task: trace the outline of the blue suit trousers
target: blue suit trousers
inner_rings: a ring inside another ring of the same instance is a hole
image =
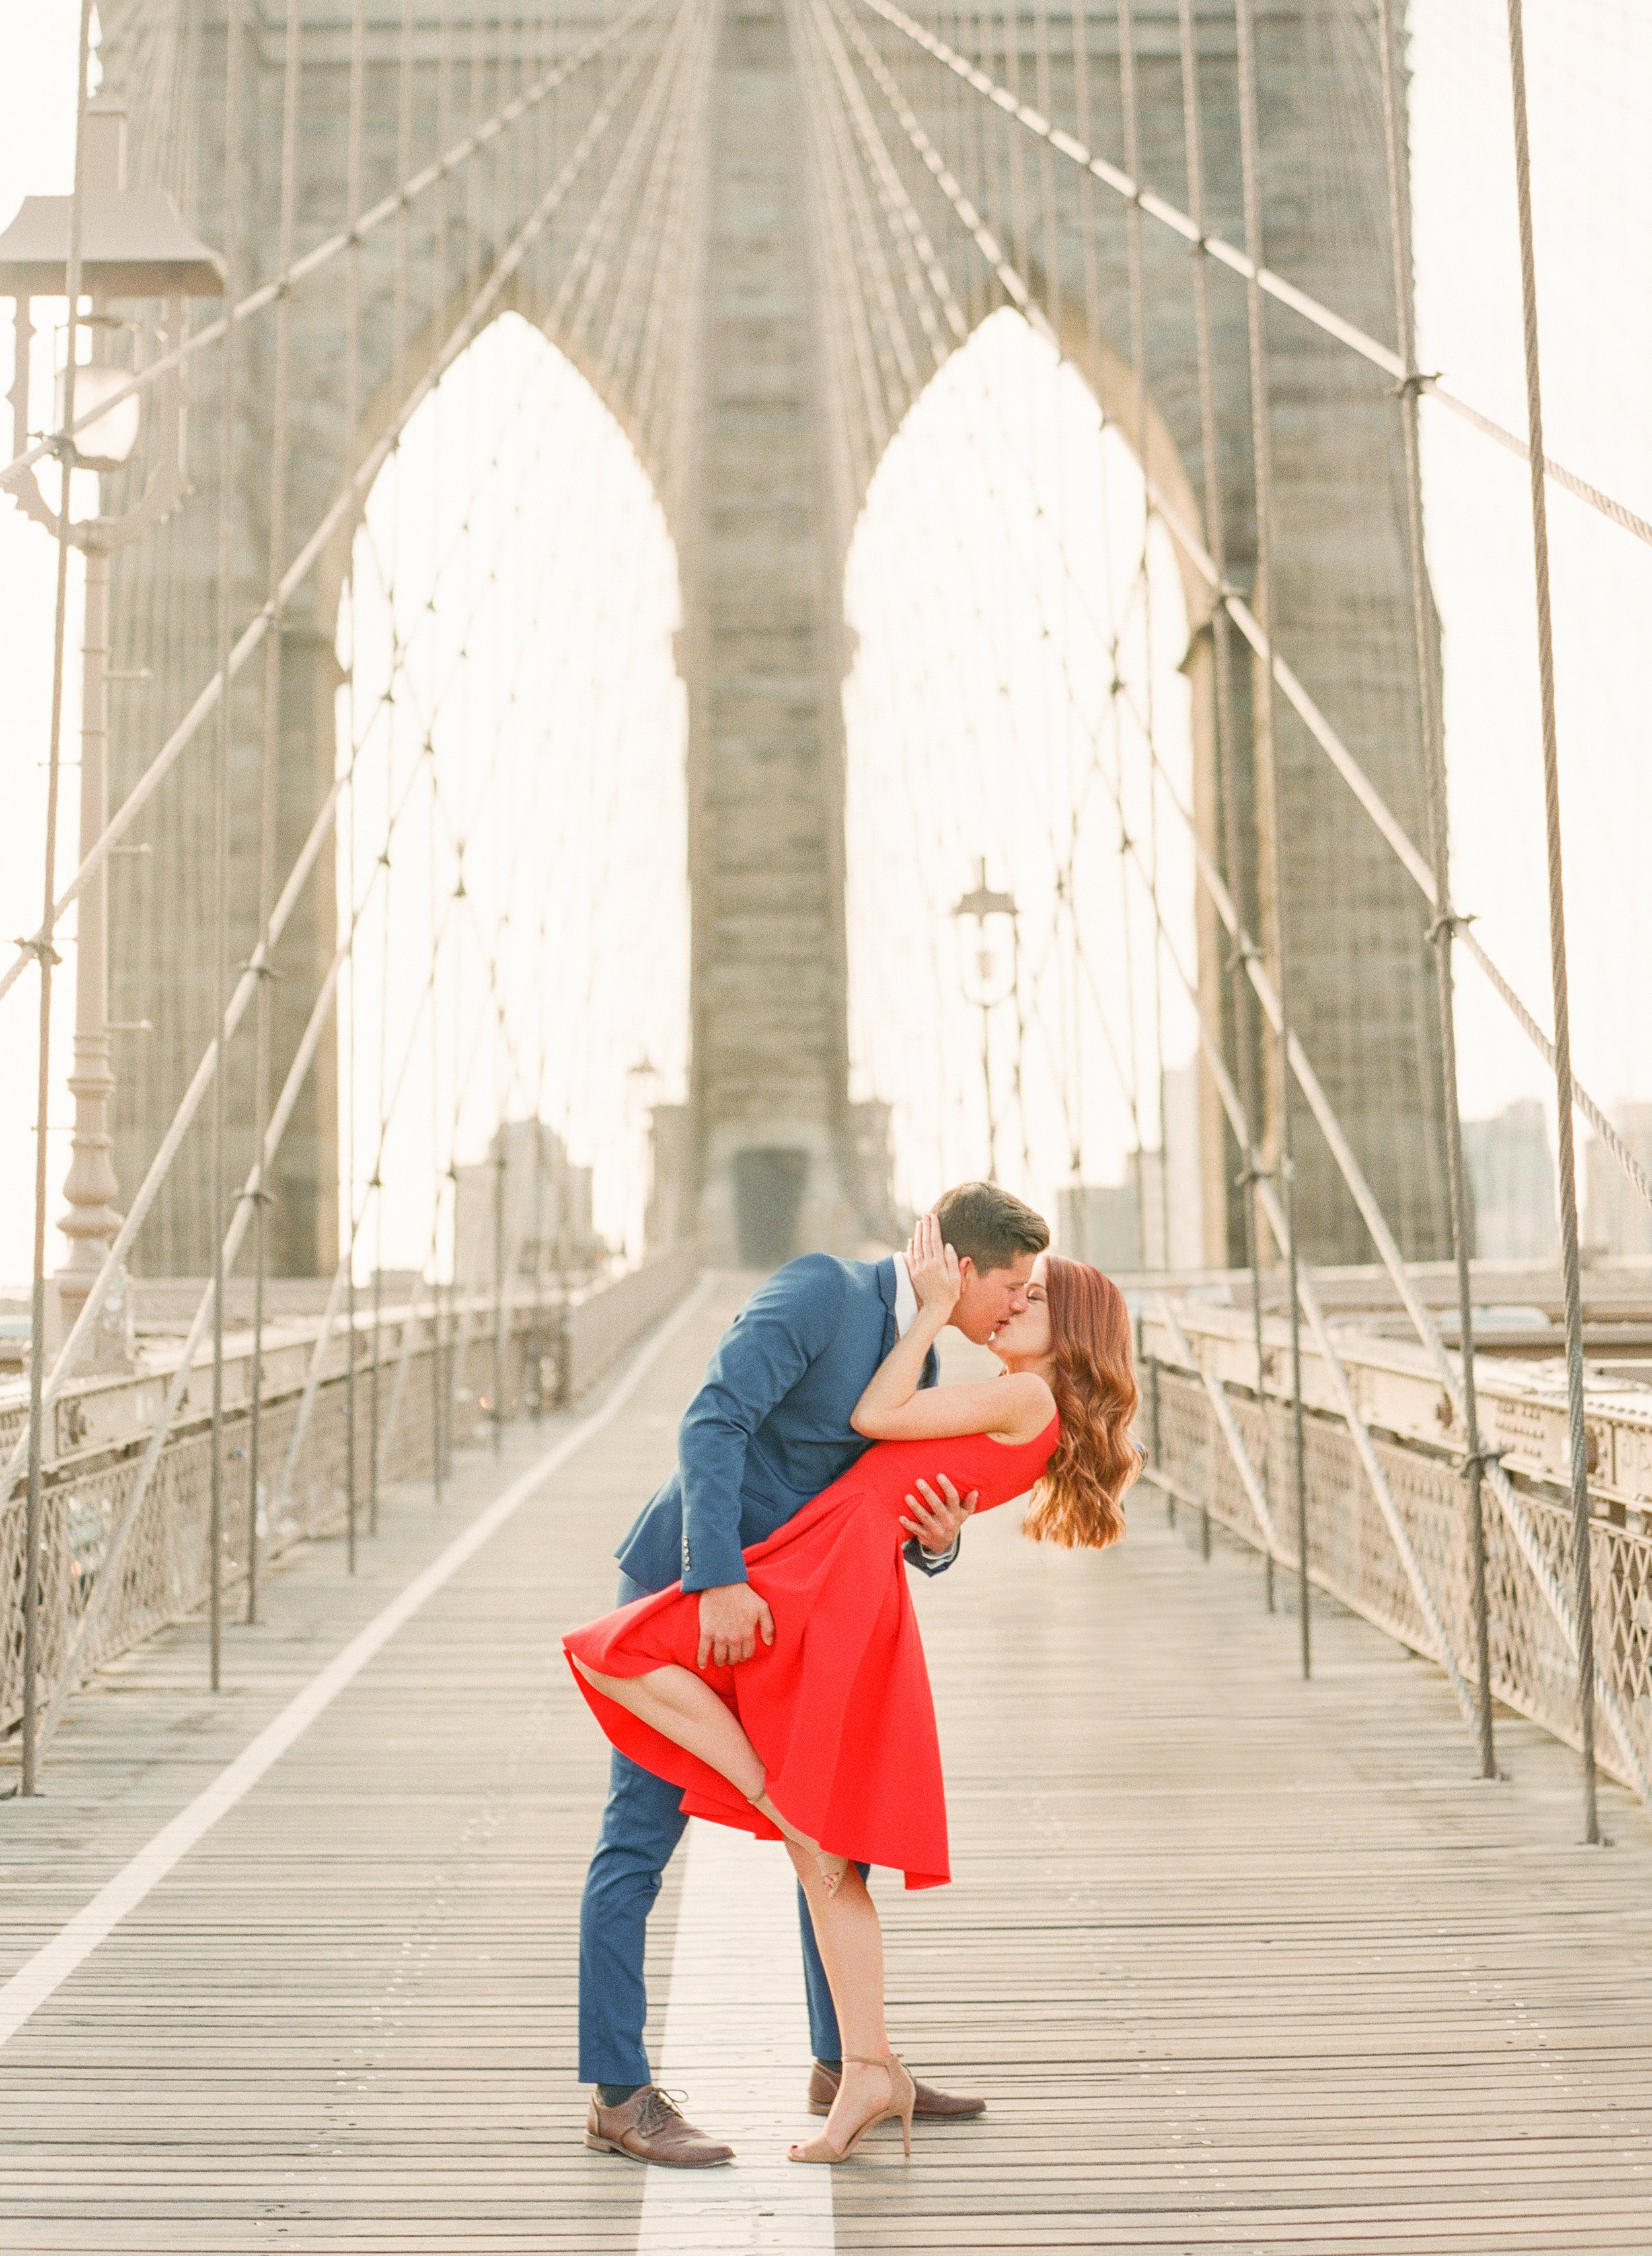
[[[688,1823],[680,1808],[681,1790],[615,1751],[611,1758],[610,1791],[582,1902],[579,2001],[579,2076],[584,2083],[637,2086],[653,2080],[644,2042],[646,2006],[645,1969],[646,1921],[661,1886],[664,1871]],[[813,2054],[818,2059],[837,2060],[842,2052],[837,2019],[805,1899],[800,1887],[798,1900]],[[646,1594],[641,1585],[622,1574],[617,1604],[624,1605]]]

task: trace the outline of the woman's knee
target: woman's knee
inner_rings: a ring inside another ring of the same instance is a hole
[[[576,1656],[573,1656],[575,1666],[585,1681],[604,1695],[621,1704],[627,1704],[630,1696],[634,1695],[635,1680],[610,1676],[590,1667]]]

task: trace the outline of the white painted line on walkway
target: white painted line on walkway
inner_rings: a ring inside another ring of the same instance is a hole
[[[0,1988],[0,2046],[6,2042],[222,1816],[239,1802],[399,1630],[476,1555],[549,1477],[607,1425],[626,1404],[670,1341],[714,1287],[717,1280],[707,1276],[649,1337],[599,1407],[574,1427],[503,1492],[322,1669],[212,1782],[157,1835]]]
[[[831,2256],[835,2246],[831,2171],[787,2161],[786,2147],[822,2127],[805,2110],[810,2053],[793,1872],[781,1848],[724,1827],[695,1820],[684,1847],[688,1859],[681,1900],[659,2081],[684,2096],[686,2114],[702,2129],[737,2148],[733,2166],[704,2170],[647,2169],[637,2256]]]

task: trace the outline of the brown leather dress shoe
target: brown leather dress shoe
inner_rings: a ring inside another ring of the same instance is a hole
[[[921,2082],[917,2082],[914,2120],[960,2121],[979,2117],[986,2110],[985,2098],[954,2096],[939,2090]],[[811,2114],[827,2115],[840,2087],[840,2075],[817,2061],[813,2063],[807,2104]]]
[[[681,2168],[704,2168],[731,2162],[735,2150],[713,2140],[685,2120],[673,2100],[659,2086],[649,2083],[616,2107],[603,2107],[596,2092],[591,2097],[584,2143],[592,2149],[625,2155],[646,2162]]]

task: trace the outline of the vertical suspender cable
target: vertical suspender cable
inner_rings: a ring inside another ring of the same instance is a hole
[[[432,1324],[430,1371],[433,1504],[439,1508],[443,1501],[443,1340],[441,1229],[444,1178],[441,1167],[441,987],[437,956],[439,925],[438,787],[437,757],[434,732],[427,732],[425,744],[430,786],[427,881],[429,920],[433,953],[431,973],[430,1149],[432,1216]],[[456,1075],[459,1032],[456,1016],[453,1028],[454,1070]],[[439,480],[433,476],[432,488],[439,494]],[[441,442],[438,426],[437,446]]]
[[[223,1493],[223,1367],[228,1132],[228,1060],[222,1057],[214,1079],[211,1124],[211,1209],[214,1251],[208,1564],[209,1671],[212,1690],[222,1686]],[[236,336],[232,330],[224,339],[222,365],[217,560],[217,666],[227,675],[232,631],[235,583]],[[227,684],[218,708],[214,785],[214,992],[216,1020],[222,1027],[229,998],[229,951],[231,697]],[[241,103],[243,60],[240,0],[225,0],[224,263],[232,292],[239,279],[242,142]]]
[[[532,1327],[527,1362],[528,1402],[533,1422],[540,1422],[543,1410],[544,1241],[545,1237],[543,1117],[547,1043],[543,983],[548,929],[542,918],[539,927],[536,972],[538,1013],[538,1062],[533,1143],[533,1183],[531,1210],[534,1258]]]
[[[507,1087],[501,1061],[504,1012],[502,1003],[498,1007],[498,1024],[495,1040],[496,1122],[494,1165],[492,1174],[492,1260],[494,1289],[492,1373],[491,1446],[496,1458],[502,1451],[505,1369],[505,1333],[507,1299],[505,1251],[505,1199],[509,1141],[506,1132]]]
[[[350,667],[348,707],[349,716],[349,842],[344,857],[351,911],[346,970],[349,1003],[345,1072],[347,1116],[344,1216],[349,1233],[346,1281],[347,1373],[346,1378],[346,1551],[348,1573],[357,1572],[358,1526],[357,1439],[357,1353],[355,1258],[357,1092],[356,1061],[359,995],[357,978],[355,900],[357,884],[358,731],[356,720],[355,687],[359,638],[356,595],[352,588]],[[345,267],[345,453],[347,468],[354,460],[359,432],[361,247],[354,234],[361,210],[364,38],[364,0],[353,0],[348,106],[346,196],[350,241]]]
[[[284,291],[277,305],[271,439],[267,583],[272,614],[265,645],[260,747],[258,913],[260,937],[267,935],[274,905],[279,815],[279,769],[284,624],[278,596],[285,560],[291,368],[291,293]],[[248,1465],[246,1623],[257,1623],[259,1591],[263,1356],[270,1192],[260,1181],[253,1218],[254,1298]],[[287,0],[285,35],[279,223],[279,269],[284,272],[292,263],[295,227],[297,122],[301,74],[302,15],[300,0]],[[263,1152],[272,1099],[273,1015],[272,969],[263,959],[255,1005],[255,1152]]]
[[[1190,213],[1198,234],[1190,263],[1199,404],[1206,540],[1219,582],[1226,583],[1225,527],[1209,295],[1208,253],[1204,248],[1205,199],[1202,89],[1195,0],[1178,0],[1185,156]],[[1269,1469],[1260,1264],[1261,1231],[1256,1209],[1261,1156],[1255,1139],[1261,1114],[1259,1100],[1253,998],[1244,962],[1236,954],[1230,960],[1233,1037],[1243,1110],[1250,1133],[1239,1148],[1241,1209],[1246,1265],[1250,1273],[1256,1399],[1262,1414],[1263,1444],[1258,1476],[1267,1494]],[[1239,895],[1244,857],[1238,761],[1239,747],[1233,695],[1232,624],[1225,604],[1218,596],[1210,612],[1215,710],[1216,779],[1228,885]],[[1270,1590],[1273,1569],[1270,1558],[1266,1569]]]
[[[461,1244],[457,1154],[465,1085],[457,1069],[460,1031],[464,1020],[463,955],[464,917],[455,918],[452,948],[454,1075],[445,1177],[449,1203],[451,1251],[448,1333],[446,1352],[441,1423],[444,1476],[451,1469],[454,1434],[462,1381],[469,1373],[469,1309],[462,1315],[455,1305],[460,1281]],[[454,898],[462,898],[465,892],[464,838],[455,840]]]
[[[1449,801],[1435,631],[1424,548],[1408,152],[1403,102],[1401,26],[1394,0],[1378,0],[1397,342],[1407,373],[1396,388],[1404,446],[1408,552],[1418,694],[1437,910],[1433,926],[1449,1188],[1458,1303],[1460,1353],[1469,1501],[1472,1601],[1476,1648],[1477,1716],[1482,1775],[1496,1777],[1490,1663],[1483,1500],[1484,1454],[1478,1414],[1471,1265],[1472,1227],[1463,1153],[1461,1107],[1454,1020],[1453,945],[1457,921],[1451,909]]]
[[[1102,339],[1092,177],[1086,168],[1078,180],[1077,211],[1082,283],[1092,390],[1100,405]],[[1088,144],[1091,132],[1088,16],[1075,8],[1070,14],[1075,110],[1080,137]],[[1068,908],[1076,960],[1083,955],[1075,871],[1077,841],[1076,826],[1067,852]],[[1083,1089],[1084,1056],[1081,983],[1075,975],[1072,984],[1072,1047],[1074,1082]],[[1071,1172],[1076,1185],[1082,1177],[1082,1133],[1072,1139]],[[1087,1220],[1080,1223],[1085,1237],[1078,1251],[1082,1258],[1091,1258]],[[1071,572],[1063,573],[1063,589],[1071,585]],[[1174,1516],[1174,1501],[1167,1498],[1169,1511]],[[1133,1093],[1126,1091],[1126,1100],[1133,1105]],[[1105,444],[1105,409],[1102,412]]]
[[[1543,745],[1561,1229],[1575,1578],[1578,1719],[1585,1842],[1599,1841],[1594,1746],[1594,1681],[1590,1512],[1583,1360],[1583,1335],[1557,720],[1539,342],[1522,0],[1507,0],[1521,265]]]
[[[24,1671],[20,1792],[32,1798],[37,1790],[40,1588],[43,1572],[43,1491],[46,1216],[53,969],[59,960],[53,944],[55,922],[57,827],[61,765],[61,730],[67,636],[72,441],[65,438],[57,448],[61,476],[54,610],[53,673],[44,851],[43,913],[39,934],[32,945],[41,976],[38,1049],[27,1481],[24,1562]],[[67,434],[74,422],[90,44],[92,0],[81,0],[77,49],[77,131],[66,275],[67,327],[61,429]],[[30,318],[25,301],[17,306],[19,324]]]
[[[433,964],[431,1040],[432,1192],[435,1212],[431,1366],[432,1470],[433,1505],[441,1508],[446,1467],[448,1395],[444,1374],[443,1292],[441,1273],[441,1212],[447,1175],[440,1166],[440,988]],[[437,147],[447,148],[451,139],[453,0],[441,0],[437,71]],[[439,196],[434,249],[433,308],[439,325],[446,321],[451,189],[449,176],[444,174]],[[427,732],[426,747],[431,784],[429,857],[430,920],[434,948],[436,944],[438,881],[437,820],[439,782],[434,734]],[[439,515],[441,492],[440,466],[448,418],[439,399],[435,409],[437,468],[432,477],[433,506]],[[459,1019],[455,1010],[452,1035],[455,1078],[457,1072]]]
[[[505,1173],[508,1165],[507,1101],[504,1054],[505,1030],[505,1012],[498,976],[499,927],[497,923],[490,940],[487,971],[493,1017],[492,1044],[495,1120],[491,1191],[492,1280],[493,1283],[490,1438],[495,1458],[502,1454],[504,1413],[506,1287],[505,1249]],[[491,808],[493,835],[488,850],[496,885],[500,868],[499,801],[496,799]],[[502,193],[501,159],[496,155],[492,183],[496,235]],[[508,921],[512,904],[508,885],[505,890],[503,918]],[[503,83],[504,61],[502,54],[495,61],[496,85]],[[474,709],[467,697],[467,716]],[[491,571],[484,584],[493,584]]]
[[[1147,356],[1141,214],[1139,203],[1133,201],[1126,209],[1129,325],[1134,380],[1135,445],[1143,480],[1142,546],[1138,565],[1142,603],[1144,659],[1143,697],[1150,753],[1154,737],[1153,635],[1149,540],[1153,514],[1153,479],[1150,458]],[[1161,1259],[1165,1270],[1170,1267],[1169,1237],[1168,1143],[1165,1102],[1162,959],[1155,916],[1153,935],[1153,985],[1159,1141],[1158,1200]],[[1119,0],[1118,17],[1121,99],[1126,167],[1133,179],[1140,179],[1140,103],[1136,76],[1133,0]],[[1158,869],[1156,780],[1150,763],[1148,800],[1154,891],[1156,899]],[[1140,1216],[1145,1253],[1146,1212]]]
[[[384,1231],[383,1153],[385,1142],[385,1081],[389,1015],[392,871],[386,862],[384,892],[378,1045],[380,1158],[371,1188],[374,1201],[374,1265],[371,1301],[371,1364],[370,1383],[369,1533],[378,1533],[381,1468]],[[405,201],[399,209],[393,237],[392,307],[392,396],[399,404],[405,393],[408,275],[409,217]],[[396,176],[399,187],[411,170],[413,0],[402,0],[398,55]],[[402,480],[398,473],[392,492],[394,516],[388,603],[392,649],[401,632],[397,604]],[[390,704],[385,735],[386,772],[393,778],[397,747],[395,695],[399,670],[393,666],[385,694]],[[390,460],[398,463],[400,440]]]
[[[1267,834],[1266,855],[1272,894],[1272,933],[1280,1016],[1278,1164],[1287,1230],[1300,1656],[1304,1678],[1311,1673],[1310,1585],[1301,1351],[1301,1302],[1296,1205],[1291,1129],[1291,1064],[1287,913],[1281,828],[1283,812],[1278,766],[1272,666],[1253,668],[1253,737],[1260,814]],[[1253,0],[1235,0],[1241,158],[1246,242],[1251,267],[1246,284],[1256,536],[1254,607],[1270,652],[1273,646],[1273,509],[1271,438],[1265,301],[1257,274],[1264,256],[1260,191],[1258,83]]]

